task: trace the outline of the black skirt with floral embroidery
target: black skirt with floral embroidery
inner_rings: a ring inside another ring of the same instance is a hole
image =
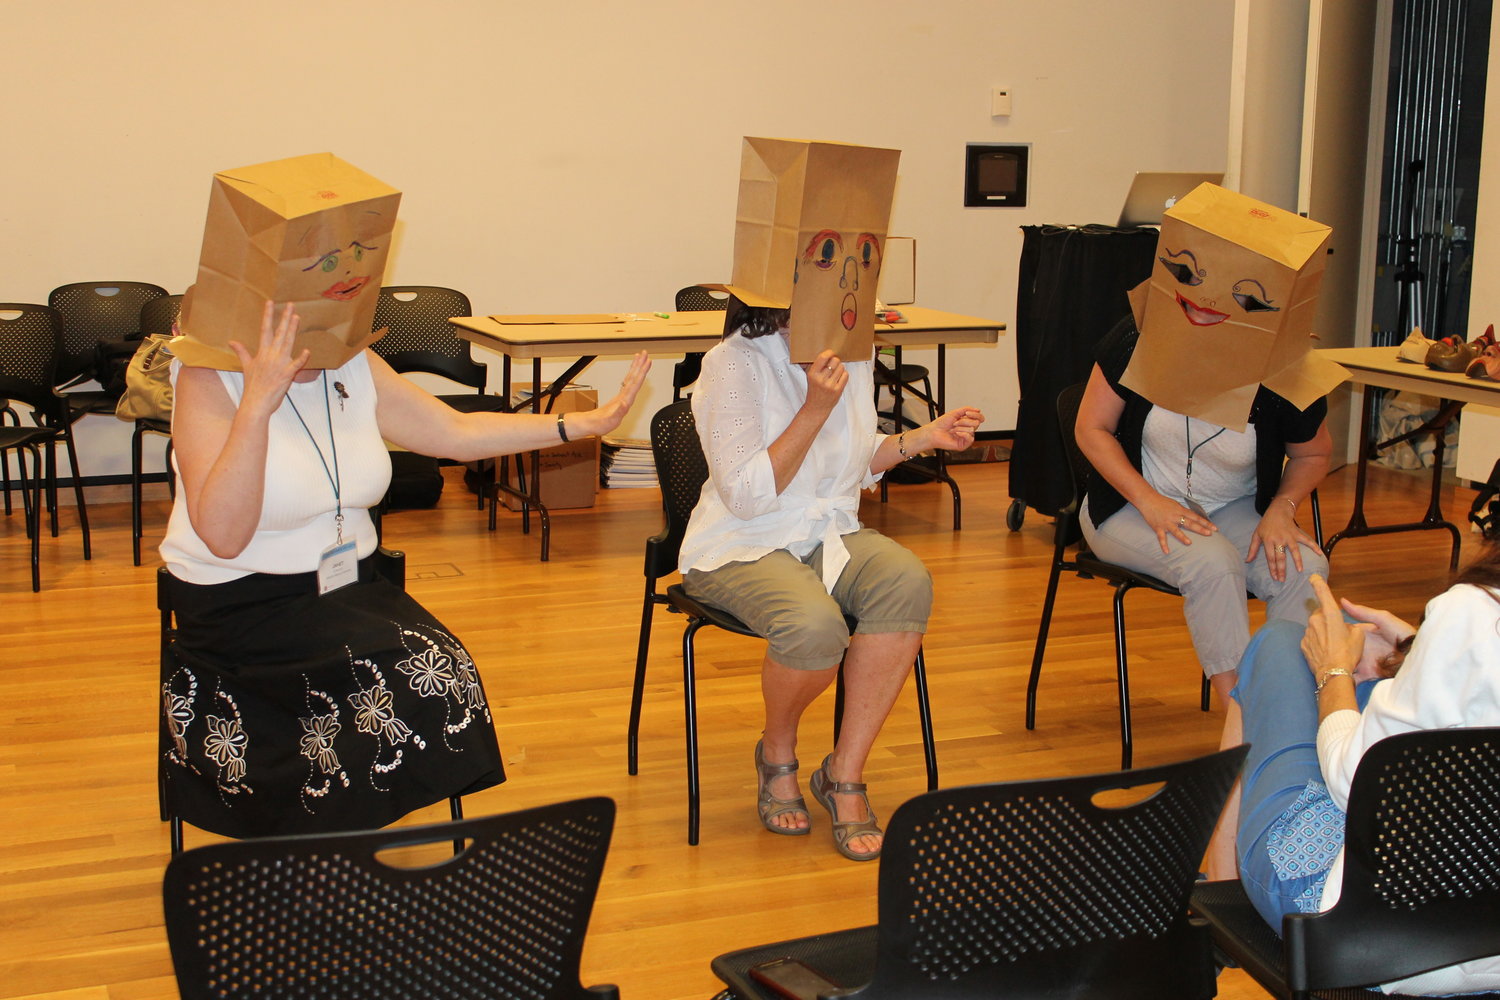
[[[363,567],[360,582],[320,596],[314,574],[254,575],[207,587],[170,579],[178,633],[162,668],[162,750],[167,804],[172,813],[195,827],[233,837],[378,828],[422,806],[501,783],[505,776],[485,694],[476,667],[462,644],[413,598]]]

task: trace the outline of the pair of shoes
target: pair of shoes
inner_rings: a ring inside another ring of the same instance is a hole
[[[857,861],[870,861],[879,857],[880,849],[867,853],[858,853],[846,846],[850,840],[866,834],[883,835],[868,800],[865,783],[834,781],[829,770],[831,753],[810,779],[809,787],[814,797],[828,812],[832,821],[834,839],[837,850],[847,858]],[[841,821],[838,816],[834,794],[857,795],[863,799],[867,820]]]
[[[801,812],[810,818],[804,798],[800,795],[790,799],[784,799],[774,796],[770,790],[770,782],[778,777],[797,774],[799,762],[795,759],[788,763],[778,764],[766,763],[763,756],[763,741],[758,741],[753,752],[758,781],[758,811],[763,826],[772,833],[787,836],[804,836],[810,834],[810,826],[798,828],[781,826],[774,821],[778,818],[789,813]]]

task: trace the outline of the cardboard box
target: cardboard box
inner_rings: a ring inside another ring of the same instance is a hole
[[[600,478],[600,440],[596,437],[588,437],[540,450],[540,501],[549,509],[585,508],[594,506]],[[597,407],[597,391],[587,387],[571,387],[561,392],[552,409],[553,414],[590,410]],[[523,462],[529,480],[531,466],[530,453],[521,453],[508,463],[507,484],[516,488],[518,482],[516,474],[517,462]],[[517,406],[530,399],[530,384],[515,386],[512,404]],[[508,509],[519,510],[522,504],[515,496],[502,492],[499,498]]]

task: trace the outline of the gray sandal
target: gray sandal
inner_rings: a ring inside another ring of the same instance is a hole
[[[758,780],[758,811],[763,826],[772,833],[787,836],[804,836],[810,834],[811,818],[804,799],[800,794],[796,798],[786,799],[775,797],[769,789],[771,781],[778,777],[797,774],[799,762],[795,759],[788,763],[778,764],[766,763],[763,756],[763,741],[758,741],[755,747],[754,757]],[[808,817],[809,825],[805,827],[785,827],[774,822],[778,817],[799,811]]]
[[[877,859],[880,855],[880,849],[867,853],[856,853],[847,846],[849,840],[867,834],[884,836],[866,795],[866,783],[834,781],[828,769],[831,758],[831,753],[810,779],[809,787],[814,797],[828,812],[832,821],[832,831],[836,847],[840,853],[851,860],[866,861]],[[842,821],[838,819],[836,804],[833,798],[834,794],[857,795],[864,801],[867,820]]]

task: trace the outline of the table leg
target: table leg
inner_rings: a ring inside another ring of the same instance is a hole
[[[1416,530],[1447,530],[1451,535],[1450,571],[1457,568],[1461,545],[1461,535],[1457,526],[1443,518],[1440,499],[1445,448],[1445,428],[1464,406],[1462,401],[1446,401],[1436,417],[1411,431],[1385,442],[1372,443],[1370,429],[1373,412],[1374,391],[1368,385],[1363,392],[1360,423],[1360,437],[1353,510],[1348,525],[1329,539],[1323,548],[1330,557],[1334,547],[1341,539]],[[1376,458],[1382,449],[1431,433],[1434,438],[1432,480],[1428,508],[1421,521],[1379,526],[1368,526],[1363,510],[1368,464]]]

